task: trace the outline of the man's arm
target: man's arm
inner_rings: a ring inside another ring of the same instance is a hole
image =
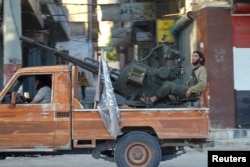
[[[44,97],[42,92],[44,91],[42,89],[44,88],[40,88],[39,90],[33,99],[30,103],[33,104],[40,102]]]

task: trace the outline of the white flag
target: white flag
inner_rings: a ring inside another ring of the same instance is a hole
[[[121,134],[119,123],[120,123],[120,114],[117,103],[115,95],[113,89],[109,73],[109,70],[103,55],[101,55],[101,60],[99,66],[98,78],[97,79],[96,88],[95,101],[98,102],[97,108],[107,129],[112,137],[115,138],[120,134]]]

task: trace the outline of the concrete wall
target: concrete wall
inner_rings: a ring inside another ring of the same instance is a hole
[[[205,55],[206,59],[206,66],[208,70],[208,84],[206,92],[206,99],[207,104],[210,108],[210,112],[211,126],[218,128],[230,128],[235,127],[235,97],[234,90],[233,67],[232,38],[232,28],[231,19],[230,8],[218,7],[207,7],[199,10],[199,16],[197,19],[197,48],[202,51]]]
[[[20,37],[22,32],[21,29],[21,15],[20,17],[21,10],[21,6],[20,8],[21,1],[19,0],[10,0],[4,2],[4,7],[3,28],[3,71],[4,75],[3,80],[4,78],[3,84],[6,84],[9,80],[13,74],[13,69],[16,67],[20,67],[22,64],[21,41],[20,43],[19,39],[19,35]]]

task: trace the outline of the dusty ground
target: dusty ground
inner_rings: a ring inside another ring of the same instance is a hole
[[[17,157],[8,157],[4,160],[0,160],[0,167],[100,167],[116,167],[115,163],[110,162],[99,159],[99,160],[92,158],[92,156],[88,154],[66,154],[62,155],[52,155],[28,157],[19,156]],[[250,144],[245,144],[237,143],[239,144],[225,143],[227,144],[216,145],[212,149],[211,147],[207,148],[202,152],[200,152],[186,147],[187,153],[180,156],[174,159],[167,161],[161,162],[159,167],[207,167],[207,151],[210,150],[246,150],[250,151]]]

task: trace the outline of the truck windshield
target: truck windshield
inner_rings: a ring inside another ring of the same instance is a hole
[[[22,77],[21,75],[12,85],[4,96],[2,100],[1,101],[2,104],[9,104],[11,100],[11,93],[14,92],[18,92],[16,93],[22,92],[22,86],[24,79],[23,75]]]
[[[17,92],[22,85],[24,80],[24,77],[19,77],[14,83],[11,87],[8,92],[10,93],[14,91]]]

